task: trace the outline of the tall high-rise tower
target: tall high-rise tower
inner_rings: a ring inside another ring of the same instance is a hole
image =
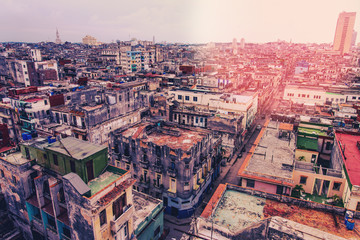
[[[56,31],[56,38],[55,43],[57,44],[61,44],[61,41],[60,36],[57,28]]]
[[[356,16],[356,12],[343,12],[339,14],[339,15],[336,28],[333,47],[333,50],[338,51],[342,54],[347,53],[350,51],[351,43],[353,32],[355,21]]]
[[[232,44],[233,54],[237,54],[237,40],[238,39],[234,38]]]

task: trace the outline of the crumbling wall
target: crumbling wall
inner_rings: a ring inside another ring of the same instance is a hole
[[[327,212],[334,213],[338,215],[344,215],[346,210],[345,208],[338,207],[330,205],[314,202],[295,198],[283,195],[274,194],[251,189],[233,185],[228,185],[228,189],[233,189],[237,191],[264,198],[277,201],[280,202],[293,204],[298,206],[301,207],[313,209]],[[360,216],[358,215],[354,214],[356,215],[354,216]]]
[[[94,239],[94,234],[92,224],[91,211],[91,207],[90,203],[88,199],[80,195],[77,191],[68,180],[64,178],[63,180],[63,184],[68,213],[69,218],[71,227],[71,231],[72,239],[79,240],[87,240]]]
[[[17,229],[18,229],[22,232],[25,239],[32,239],[29,220],[25,202],[28,193],[29,193],[28,189],[24,189],[29,187],[28,182],[30,171],[25,171],[30,168],[30,163],[19,166],[13,165],[1,160],[0,165],[1,169],[3,170],[5,175],[4,178],[0,178],[1,187],[7,206],[8,211]],[[16,178],[16,182],[14,181]]]
[[[238,240],[261,240],[266,239],[265,237],[267,228],[269,223],[269,219],[267,219],[265,220],[259,221],[251,225],[245,229],[240,232],[235,234],[235,236],[231,239]]]

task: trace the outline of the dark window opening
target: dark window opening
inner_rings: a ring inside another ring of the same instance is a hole
[[[255,181],[253,180],[247,179],[247,182],[246,187],[253,188],[254,188],[255,184]]]
[[[100,226],[103,226],[106,222],[106,209],[104,209],[104,210],[100,212],[100,217],[99,215],[100,221]]]

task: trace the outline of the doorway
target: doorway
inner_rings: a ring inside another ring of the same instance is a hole
[[[94,179],[93,164],[93,160],[89,160],[91,161],[86,162],[86,166],[87,172],[88,181],[92,181],[90,180]]]

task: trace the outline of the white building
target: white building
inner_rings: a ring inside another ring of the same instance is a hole
[[[230,93],[221,93],[199,90],[176,89],[169,91],[169,95],[173,95],[175,100],[185,105],[195,105],[211,112],[237,116],[242,115],[244,116],[242,126],[244,129],[250,127],[254,120],[257,112],[258,104],[258,97],[257,93],[249,92],[245,92],[241,95],[238,95]]]
[[[37,62],[42,61],[41,51],[38,49],[31,49],[31,55],[32,61]]]
[[[304,104],[311,105],[324,105],[326,102],[334,104],[343,103],[347,102],[346,101],[346,95],[344,95],[340,93],[336,93],[326,92],[324,88],[320,87],[312,87],[292,85],[287,85],[284,90],[284,94],[283,99],[286,100],[290,100],[294,103]]]

